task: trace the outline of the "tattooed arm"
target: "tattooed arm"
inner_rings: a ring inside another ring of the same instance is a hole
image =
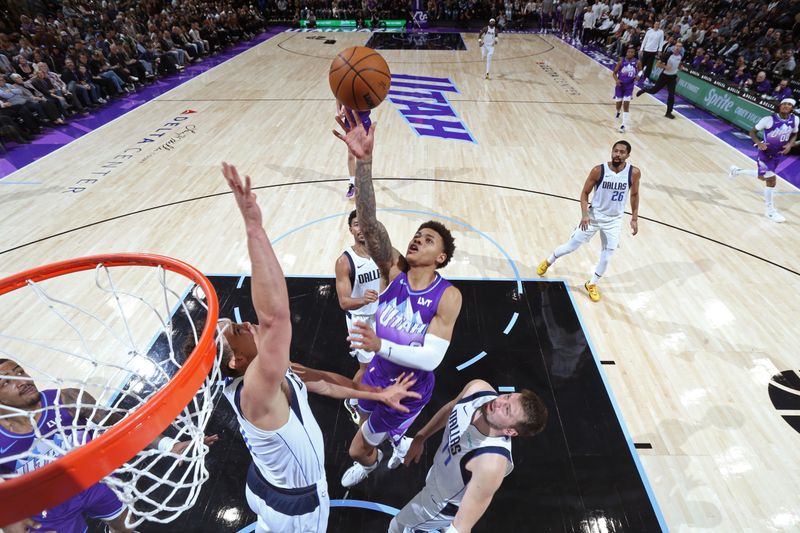
[[[334,135],[346,143],[351,154],[357,158],[355,179],[356,191],[356,209],[359,222],[370,256],[378,266],[381,272],[381,288],[383,289],[405,267],[405,261],[402,255],[392,247],[391,240],[383,224],[377,220],[375,195],[372,179],[372,154],[377,123],[373,122],[368,132],[364,128],[357,114],[343,108],[336,120],[346,133],[334,130]]]

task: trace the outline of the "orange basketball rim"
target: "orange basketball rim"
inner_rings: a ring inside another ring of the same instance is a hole
[[[16,478],[0,483],[0,527],[34,516],[43,510],[59,504],[100,481],[151,443],[178,415],[194,396],[212,367],[215,356],[215,330],[218,317],[218,302],[216,293],[211,283],[199,270],[181,260],[154,254],[120,253],[89,256],[68,260],[34,268],[0,280],[0,296],[25,286],[29,280],[35,282],[95,268],[100,264],[106,267],[137,266],[160,267],[184,276],[198,285],[205,294],[208,310],[206,322],[195,349],[168,383],[135,411],[100,436],[49,464]]]

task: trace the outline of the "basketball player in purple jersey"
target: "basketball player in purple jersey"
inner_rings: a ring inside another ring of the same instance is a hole
[[[403,436],[431,397],[434,384],[434,371],[443,359],[449,345],[462,302],[460,291],[439,275],[436,270],[447,265],[455,249],[454,240],[449,230],[439,222],[429,221],[421,224],[409,243],[405,256],[393,248],[386,228],[376,219],[376,206],[372,178],[372,154],[376,124],[366,131],[356,115],[348,112],[345,117],[336,117],[345,134],[334,130],[335,135],[345,142],[356,159],[356,207],[358,219],[370,255],[381,271],[381,291],[376,317],[376,330],[363,323],[355,324],[348,339],[353,347],[376,353],[362,379],[363,384],[380,387],[391,383],[400,374],[413,372],[416,382],[411,390],[420,394],[422,398],[402,400],[409,412],[405,414],[372,401],[359,401],[359,409],[369,415],[352,441],[349,451],[355,463],[342,477],[342,485],[348,488],[364,480],[379,464],[384,454],[377,447],[388,438],[395,449],[388,465],[390,469],[401,465],[411,440]]]
[[[40,467],[49,462],[44,456],[55,458],[61,454],[56,450],[72,448],[72,443],[63,442],[64,434],[71,436],[79,443],[89,436],[72,435],[71,427],[76,417],[83,418],[93,417],[98,421],[103,420],[108,412],[100,408],[93,409],[95,401],[85,390],[81,395],[78,389],[49,389],[40,392],[34,382],[17,362],[9,359],[0,359],[0,413],[28,411],[39,413],[35,415],[38,428],[44,439],[37,439],[28,415],[0,418],[0,473],[6,475],[14,473],[23,474]],[[108,525],[110,533],[129,533],[133,531],[125,526],[127,511],[114,492],[104,484],[98,483],[80,493],[34,517],[4,527],[5,533],[25,533],[32,531],[63,533],[82,533],[88,530],[84,516],[104,521]],[[180,453],[189,445],[190,441],[179,442],[162,436],[150,446],[170,450],[174,453]],[[214,436],[206,437],[206,443],[211,444],[218,439]],[[77,414],[75,406],[79,399],[83,406]],[[11,460],[10,457],[26,453],[26,457]]]
[[[627,132],[629,116],[629,106],[632,98],[634,86],[636,82],[639,78],[638,73],[641,69],[641,63],[636,57],[636,48],[632,46],[628,46],[625,57],[620,59],[612,72],[612,76],[615,82],[615,90],[614,99],[616,103],[616,118],[620,118],[620,110],[622,107],[622,123],[617,130],[621,133]]]
[[[348,151],[347,160],[347,164],[349,175],[349,183],[346,195],[346,199],[353,199],[355,196],[355,169],[356,161],[354,156]],[[368,131],[371,123],[370,116],[370,111],[359,111],[358,114],[366,130]],[[336,103],[338,115],[343,116],[347,108],[337,100]]]
[[[766,206],[766,217],[775,222],[784,222],[785,218],[774,208],[773,197],[777,178],[775,173],[784,156],[788,154],[794,144],[798,134],[798,118],[793,112],[796,102],[793,98],[784,98],[778,106],[778,113],[762,118],[749,132],[751,138],[759,150],[757,158],[758,171],[741,169],[735,166],[730,166],[729,177],[740,175],[748,175],[756,177],[765,182],[764,195]],[[763,140],[759,138],[758,133],[763,131]]]

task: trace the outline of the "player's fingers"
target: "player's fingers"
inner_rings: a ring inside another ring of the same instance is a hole
[[[332,132],[334,135],[335,136],[343,141],[345,141],[345,139],[344,135],[337,130],[332,130]]]
[[[350,128],[347,125],[344,120],[344,116],[343,114],[341,115],[336,115],[335,118],[336,122],[346,131]]]

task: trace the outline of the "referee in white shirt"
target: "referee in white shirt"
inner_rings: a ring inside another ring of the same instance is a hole
[[[661,21],[657,26],[648,29],[645,34],[640,49],[640,57],[642,62],[644,75],[640,78],[645,81],[649,79],[654,60],[661,51],[664,44],[664,30],[663,32],[664,21]]]

